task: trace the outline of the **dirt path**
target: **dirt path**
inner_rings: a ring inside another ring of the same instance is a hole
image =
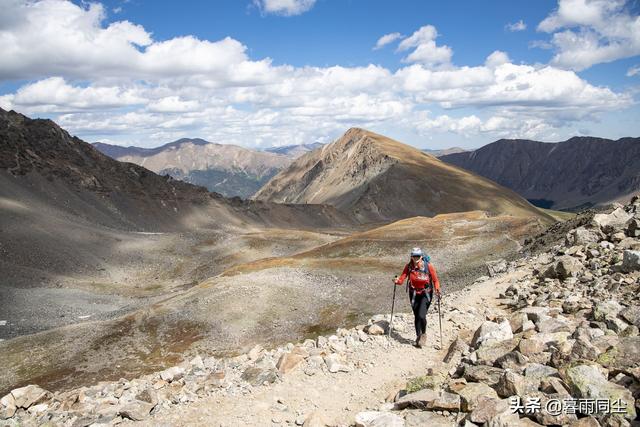
[[[443,301],[443,325],[445,332],[444,349],[438,349],[438,313],[432,306],[428,318],[429,343],[426,348],[418,349],[410,345],[415,338],[413,330],[413,317],[405,312],[393,320],[398,335],[390,340],[385,336],[370,336],[368,341],[348,353],[347,359],[354,368],[351,372],[329,373],[323,370],[310,377],[301,368],[285,375],[283,379],[275,384],[242,389],[231,387],[189,404],[174,406],[136,425],[155,425],[244,426],[290,425],[299,424],[313,412],[319,413],[329,425],[352,425],[356,414],[361,411],[378,409],[389,395],[404,387],[408,379],[426,374],[428,368],[444,371],[449,369],[441,362],[451,341],[458,335],[468,337],[488,315],[498,315],[504,312],[499,306],[498,295],[522,272],[503,275],[447,296]],[[395,305],[404,311],[409,308],[403,292]]]

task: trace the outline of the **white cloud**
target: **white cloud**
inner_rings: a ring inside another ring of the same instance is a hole
[[[505,51],[494,51],[478,66],[456,66],[451,63],[452,48],[436,45],[437,31],[434,26],[424,26],[408,37],[382,37],[378,43],[387,44],[399,39],[398,51],[407,52],[404,61],[410,62],[393,71],[378,65],[359,66],[303,67],[275,64],[268,58],[250,58],[247,47],[232,38],[205,41],[189,35],[156,41],[147,29],[127,21],[105,23],[102,5],[81,6],[59,0],[20,3],[16,8],[15,20],[0,23],[0,80],[28,79],[15,92],[0,95],[0,107],[53,118],[73,133],[91,141],[104,138],[129,144],[156,145],[180,137],[203,137],[213,141],[251,146],[300,143],[334,137],[352,125],[383,131],[386,126],[400,126],[410,132],[448,132],[464,135],[549,135],[576,121],[595,120],[604,112],[621,110],[632,104],[632,95],[593,85],[572,71],[552,66],[514,65]],[[426,108],[446,109],[448,113],[434,116],[424,114]]]
[[[628,77],[636,76],[636,75],[640,74],[640,65],[635,65],[637,66],[630,67],[627,72],[626,75]]]
[[[552,34],[551,42],[556,52],[551,63],[559,67],[581,71],[596,64],[610,62],[620,59],[640,55],[640,17],[632,15],[625,6],[626,2],[622,0],[559,0],[558,8],[538,25],[538,30]]]
[[[373,50],[377,50],[403,37],[400,33],[396,32],[393,32],[395,33],[386,34],[381,37],[377,40],[376,45],[374,46]]]
[[[517,22],[513,23],[508,23],[505,27],[508,31],[515,32],[523,31],[526,30],[527,26],[522,19]]]
[[[292,16],[299,15],[308,11],[314,6],[316,0],[254,0],[254,3],[265,13],[275,14],[285,16]]]
[[[417,30],[410,36],[401,41],[398,47],[397,51],[405,51],[414,48],[412,52],[402,60],[405,62],[414,63],[421,63],[430,66],[446,65],[450,63],[453,52],[451,48],[447,46],[437,46],[435,40],[438,35],[436,28],[431,25],[426,25]]]

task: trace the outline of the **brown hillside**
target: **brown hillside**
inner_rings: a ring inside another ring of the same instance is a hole
[[[255,195],[255,199],[284,203],[324,203],[332,205],[343,211],[354,215],[361,220],[392,220],[416,216],[434,216],[438,214],[479,210],[486,211],[493,215],[506,215],[539,217],[551,220],[514,192],[491,181],[439,160],[433,156],[389,138],[362,129],[352,128],[334,142],[303,156],[273,178]]]

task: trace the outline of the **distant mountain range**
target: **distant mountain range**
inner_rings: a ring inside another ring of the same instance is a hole
[[[202,186],[228,197],[236,196],[247,198],[252,195],[273,176],[292,162],[296,157],[317,147],[322,144],[293,145],[273,148],[263,151],[257,151],[230,144],[219,144],[196,138],[191,140],[185,138],[151,149],[130,146],[124,147],[101,143],[93,143],[94,147],[116,160],[138,164],[161,175],[167,174],[176,179]]]
[[[467,152],[468,150],[458,147],[450,147],[452,148],[442,149],[422,149],[422,151],[432,155],[436,157],[440,157],[444,155],[452,154],[456,153]]]
[[[444,155],[439,158],[448,163],[468,170],[490,179],[515,191],[535,205],[546,208],[570,210],[578,210],[627,198],[630,194],[640,190],[640,138],[625,138],[614,140],[591,137],[575,137],[562,142],[549,143],[527,140],[513,140],[503,139],[487,145],[474,151]]]
[[[268,148],[265,151],[283,155],[293,158],[297,158],[306,153],[314,150],[323,146],[324,144],[317,142],[309,144],[290,145],[278,147],[274,147]]]
[[[330,204],[362,221],[381,221],[418,216],[432,216],[442,213],[482,210],[495,214],[511,214],[519,216],[543,217],[540,211],[512,191],[493,182],[443,162],[417,149],[381,135],[354,127],[334,142],[302,156],[274,177],[255,195],[254,199],[282,203],[312,203]]]

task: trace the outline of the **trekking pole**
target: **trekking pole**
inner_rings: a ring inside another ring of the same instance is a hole
[[[393,295],[391,313],[389,325],[389,329],[388,336],[390,339],[391,334],[393,318],[396,290],[396,285],[395,281],[398,277],[396,275],[393,281]]]
[[[441,298],[439,293],[438,295],[438,310],[439,316],[440,336],[440,349],[444,348],[443,347],[442,327],[442,322],[441,303]]]

